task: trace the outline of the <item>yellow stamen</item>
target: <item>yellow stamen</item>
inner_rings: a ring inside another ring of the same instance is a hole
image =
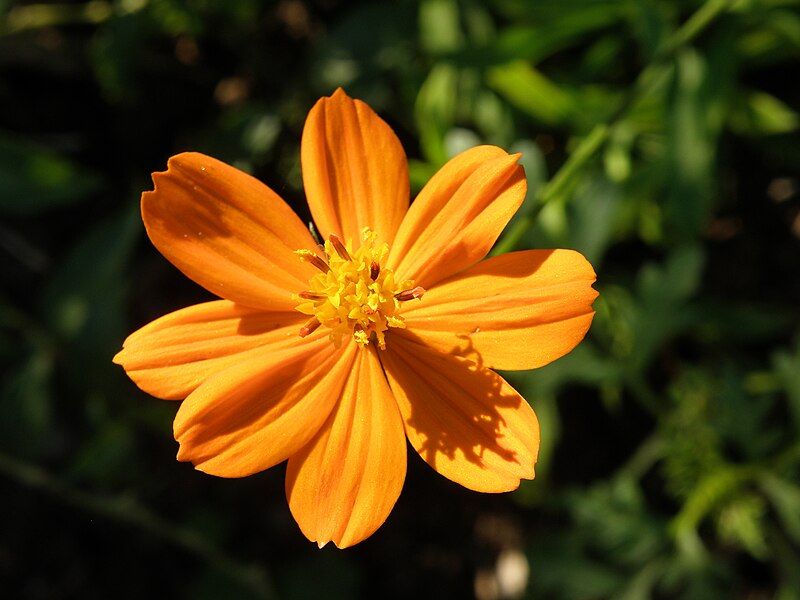
[[[314,318],[301,331],[301,335],[307,335],[320,324],[330,328],[330,340],[338,347],[345,336],[352,336],[360,346],[365,347],[373,340],[381,348],[385,348],[385,333],[390,327],[405,328],[405,322],[399,314],[402,301],[421,297],[424,292],[423,288],[414,286],[412,281],[395,282],[393,271],[382,265],[389,253],[388,244],[377,244],[377,234],[366,228],[362,231],[361,245],[355,249],[349,240],[346,244],[340,237],[332,234],[324,246],[324,252],[327,262],[309,250],[297,250],[301,258],[318,266],[314,258],[324,265],[322,272],[311,277],[307,291],[300,292],[294,296],[299,302],[295,309]],[[314,322],[318,324],[310,329]]]

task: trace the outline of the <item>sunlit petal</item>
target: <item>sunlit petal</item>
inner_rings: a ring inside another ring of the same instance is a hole
[[[210,378],[193,392],[182,404],[174,422],[174,437],[180,444],[178,460],[191,461],[198,469],[211,474],[226,477],[241,477],[263,470],[285,460],[308,443],[326,420],[339,397],[352,366],[355,343],[337,350],[324,335],[300,339],[292,346],[276,352],[269,348]]]
[[[524,199],[527,187],[523,168],[517,164],[520,155],[509,155],[501,149],[493,146],[480,146],[461,153],[442,167],[426,185],[411,206],[399,229],[387,263],[395,270],[398,279],[409,279],[426,288],[474,264],[485,256]]]
[[[339,88],[332,96],[321,98],[309,113],[303,133],[301,155],[304,186],[311,213],[324,238],[333,233],[355,241],[359,240],[363,228],[368,227],[377,233],[381,241],[391,243],[409,205],[409,179],[405,153],[394,132],[369,106],[359,100],[352,99]]]
[[[312,442],[288,461],[286,491],[292,513],[306,536],[321,546],[332,540],[340,549],[355,544],[372,534],[387,518],[401,491],[406,471],[406,444],[402,420],[374,348],[358,351],[352,371],[338,404]]]
[[[591,287],[596,275],[588,262],[580,253],[569,250],[531,250],[506,254],[488,259],[429,289],[421,302],[410,302],[404,308],[407,330],[430,346],[444,353],[456,353],[487,367],[512,370],[540,367],[562,356],[574,348],[584,337],[591,323],[594,313],[591,306],[598,293]]]
[[[266,347],[277,351],[296,342],[304,317],[296,312],[265,312],[243,307],[225,300],[220,300],[188,307],[168,314],[146,325],[129,336],[113,361],[124,367],[128,375],[143,391],[162,399],[183,399],[209,377],[244,360],[253,352],[263,352]]]

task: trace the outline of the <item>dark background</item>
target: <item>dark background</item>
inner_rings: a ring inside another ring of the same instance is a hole
[[[5,596],[19,598],[188,597],[194,598],[517,597],[580,599],[607,598],[800,598],[800,138],[800,11],[796,0],[682,1],[650,0],[438,0],[388,2],[211,0],[96,0],[61,4],[0,2],[0,516],[0,582]],[[299,171],[299,141],[305,116],[317,98],[340,86],[371,104],[399,134],[411,162],[412,189],[417,190],[448,157],[478,142],[523,152],[531,193],[498,249],[563,246],[583,251],[598,271],[597,315],[588,339],[569,356],[535,372],[505,374],[538,411],[544,440],[536,480],[505,496],[473,494],[439,477],[411,452],[405,491],[386,524],[367,541],[345,552],[308,543],[294,524],[283,496],[283,466],[243,480],[214,479],[176,461],[171,424],[177,405],[144,396],[110,360],[128,332],[165,313],[209,298],[151,248],[138,216],[138,197],[172,153],[201,150],[257,175],[307,217]]]

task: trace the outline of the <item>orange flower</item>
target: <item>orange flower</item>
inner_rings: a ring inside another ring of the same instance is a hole
[[[526,181],[518,157],[493,146],[479,146],[454,157],[435,175],[409,207],[409,180],[405,154],[394,132],[363,102],[351,99],[341,89],[317,102],[308,116],[302,138],[302,175],[311,213],[326,244],[318,246],[303,223],[273,191],[249,175],[197,152],[172,156],[166,172],[154,174],[155,190],[142,195],[142,216],[151,242],[183,273],[222,299],[182,309],[155,320],[131,335],[114,359],[143,391],[163,399],[184,399],[173,424],[179,460],[192,462],[200,471],[223,477],[245,477],[287,460],[286,493],[292,514],[309,540],[346,547],[367,538],[384,522],[400,494],[406,471],[406,437],[425,461],[442,475],[474,491],[501,492],[516,489],[521,479],[533,478],[539,443],[539,426],[532,408],[494,369],[538,368],[569,352],[584,336],[592,320],[594,270],[579,253],[568,250],[528,250],[482,260],[525,197]]]

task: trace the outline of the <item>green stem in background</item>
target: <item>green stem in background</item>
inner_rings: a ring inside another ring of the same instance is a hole
[[[664,457],[666,446],[665,441],[659,433],[652,433],[649,437],[644,440],[630,458],[616,473],[616,477],[629,477],[638,480],[642,478],[654,465]]]
[[[663,43],[650,62],[640,73],[630,91],[608,123],[598,124],[590,132],[578,145],[564,164],[550,181],[542,187],[533,199],[533,205],[527,214],[515,222],[492,251],[492,255],[502,254],[515,248],[526,231],[530,228],[541,209],[548,203],[563,194],[575,174],[581,170],[602,147],[608,139],[613,129],[625,116],[630,108],[642,98],[650,94],[661,80],[657,71],[682,48],[690,43],[720,15],[734,5],[737,0],[709,0],[690,17]]]
[[[38,467],[0,453],[0,473],[22,484],[47,494],[66,504],[142,530],[200,558],[260,598],[273,598],[277,596],[268,574],[260,566],[243,564],[227,556],[195,531],[174,524],[153,513],[131,498],[120,497],[114,498],[92,494],[76,488],[60,480]]]
[[[661,53],[667,57],[673,54],[682,47],[690,43],[716,19],[720,15],[733,7],[737,0],[709,0],[686,20],[683,25],[670,36],[662,47]]]
[[[532,224],[541,209],[548,203],[563,193],[575,174],[589,161],[608,138],[610,129],[606,124],[595,125],[590,133],[579,145],[552,179],[540,189],[533,200],[534,204],[527,214],[518,220],[492,251],[492,255],[502,254],[513,249]]]

